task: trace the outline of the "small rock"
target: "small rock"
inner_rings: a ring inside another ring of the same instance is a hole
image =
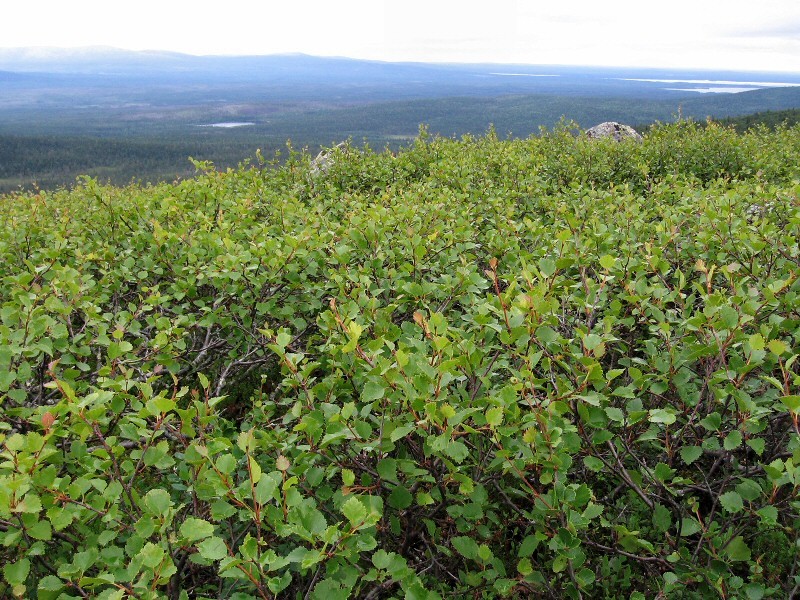
[[[745,213],[748,220],[752,222],[753,221],[767,216],[775,210],[775,201],[767,201],[760,204],[752,204],[746,209]]]
[[[310,167],[310,176],[313,178],[326,174],[334,163],[334,154],[337,150],[346,146],[346,143],[342,142],[330,149],[321,151],[311,162]]]
[[[633,139],[637,141],[642,141],[642,136],[636,130],[629,126],[615,122],[605,122],[586,130],[586,134],[590,139],[611,138],[620,143],[623,139]]]

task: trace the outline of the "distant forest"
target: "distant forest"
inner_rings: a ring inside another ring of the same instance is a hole
[[[229,142],[214,140],[208,142],[194,141],[172,141],[168,139],[104,138],[69,136],[36,136],[0,135],[0,193],[22,188],[38,187],[43,189],[70,186],[79,175],[89,175],[100,180],[122,185],[133,182],[153,183],[184,178],[194,173],[194,168],[189,159],[212,160],[221,168],[233,167],[246,158],[255,155],[256,147],[248,140],[236,140]]]
[[[255,159],[257,149],[268,159],[285,154],[288,132],[267,136],[260,132],[242,128],[241,130],[220,132],[216,135],[178,137],[166,130],[161,136],[154,134],[146,138],[122,137],[106,138],[64,135],[0,135],[0,194],[22,189],[70,187],[79,175],[87,175],[119,185],[171,181],[192,176],[196,170],[188,158],[213,162],[217,168],[224,169],[235,166],[246,159]],[[722,125],[732,127],[741,132],[757,126],[776,127],[783,124],[792,126],[800,122],[800,109],[763,112],[714,120]],[[327,122],[325,127],[314,118],[310,118],[308,130],[298,130],[299,136],[290,140],[295,149],[313,152],[335,141],[335,128],[346,123]],[[364,130],[362,139],[353,139],[354,143],[366,142],[377,148],[396,148],[412,140],[413,136],[398,136],[374,130]],[[475,117],[475,133],[481,133],[486,126]],[[433,132],[456,136],[460,132],[444,133],[440,128],[432,127]],[[342,111],[341,116],[349,121],[352,111]],[[645,131],[650,123],[642,123],[635,126]],[[329,117],[335,112],[326,113]]]
[[[717,122],[725,126],[732,126],[740,133],[752,128],[763,125],[773,129],[781,125],[793,126],[800,122],[800,109],[790,109],[786,110],[758,112],[757,113],[736,117],[718,119]]]

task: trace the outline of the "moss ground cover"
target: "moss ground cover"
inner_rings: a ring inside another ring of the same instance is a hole
[[[642,144],[591,142],[574,136],[569,124],[529,140],[500,140],[494,135],[454,140],[426,136],[396,155],[339,147],[327,172],[311,177],[309,156],[293,155],[283,166],[256,165],[220,173],[201,163],[197,177],[171,186],[113,188],[88,179],[71,191],[5,196],[0,201],[0,596],[46,598],[444,598],[467,593],[474,597],[613,598],[783,598],[797,591],[800,464],[800,127],[736,132],[684,122],[652,129]]]

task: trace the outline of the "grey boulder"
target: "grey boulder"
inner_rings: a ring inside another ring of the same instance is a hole
[[[604,122],[586,130],[586,135],[591,139],[611,138],[618,142],[628,139],[632,139],[638,141],[642,141],[642,136],[636,130],[629,126],[615,122]]]

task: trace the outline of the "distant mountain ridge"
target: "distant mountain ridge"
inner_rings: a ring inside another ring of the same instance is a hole
[[[99,68],[124,65],[142,67],[158,64],[166,64],[166,61],[181,62],[183,58],[190,56],[178,53],[162,51],[130,51],[107,46],[92,46],[73,48],[65,48],[45,46],[9,48],[0,48],[0,69],[40,72],[96,72]]]
[[[413,140],[424,123],[434,135],[482,134],[492,124],[500,135],[527,137],[566,118],[585,128],[609,120],[632,124],[672,121],[679,115],[700,120],[800,108],[800,73],[792,74],[545,65],[399,63],[294,54],[255,56],[197,56],[156,50],[136,52],[104,47],[75,49],[51,48],[0,49],[0,168],[1,185],[8,189],[37,179],[49,185],[69,183],[76,173],[87,172],[121,181],[135,177],[169,178],[188,169],[187,156],[228,166],[254,154],[256,147],[270,154],[285,147],[290,138],[295,147],[316,149],[350,138],[357,144],[367,140],[373,147],[396,146]],[[209,125],[246,121],[248,127],[220,128]]]
[[[425,88],[420,97],[441,95],[433,92],[432,86],[456,87],[468,92],[471,87],[491,95],[502,93],[558,93],[562,87],[570,93],[610,95],[615,94],[672,97],[682,92],[667,89],[657,80],[714,80],[751,81],[756,77],[767,77],[772,82],[800,85],[800,74],[686,70],[515,64],[388,62],[340,57],[324,57],[301,54],[248,55],[238,56],[216,55],[199,56],[159,50],[133,51],[101,46],[78,48],[43,47],[0,49],[0,71],[93,75],[161,79],[165,76],[209,82],[269,83],[277,81],[306,83],[349,83],[355,85],[377,85],[389,82]]]

